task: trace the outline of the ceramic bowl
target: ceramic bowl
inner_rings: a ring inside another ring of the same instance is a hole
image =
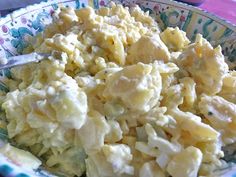
[[[201,4],[206,0],[178,0],[176,1],[183,2],[196,6],[202,5]]]
[[[236,35],[236,27],[228,22],[217,17],[211,14],[183,3],[179,3],[169,0],[116,0],[115,2],[121,3],[126,6],[132,6],[137,3],[144,11],[148,11],[157,21],[162,29],[164,29],[168,26],[177,26],[186,32],[189,39],[194,40],[196,34],[200,33],[213,44],[221,44],[225,56],[228,63],[232,69],[236,69],[236,39],[231,37]],[[46,25],[52,22],[52,13],[58,8],[62,6],[69,7],[73,7],[77,9],[82,8],[89,5],[95,8],[108,5],[109,0],[50,0],[18,10],[7,16],[0,19],[0,57],[8,57],[21,54],[24,48],[28,46],[27,39],[29,36],[33,36],[42,31]],[[23,177],[36,176],[40,176],[44,177],[53,176],[41,168],[34,170],[27,169],[27,167],[14,160],[8,158],[0,154],[0,176]],[[217,172],[218,175],[226,177],[236,177],[236,169],[232,163],[236,162],[236,158],[232,154],[236,154],[236,148],[232,147],[225,150],[226,159],[229,163],[224,169],[220,169]],[[0,111],[0,146],[3,144],[8,142],[7,132],[4,125],[4,113]],[[0,73],[0,79],[4,77],[11,78],[11,72],[8,70],[2,70]],[[8,88],[0,81],[0,90],[8,93]]]

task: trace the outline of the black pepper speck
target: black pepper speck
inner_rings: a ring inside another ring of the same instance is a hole
[[[208,113],[209,116],[212,116],[213,114],[210,110]]]

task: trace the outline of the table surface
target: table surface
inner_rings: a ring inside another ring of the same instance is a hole
[[[206,0],[203,4],[199,6],[199,7],[212,13],[229,21],[232,23],[236,24],[236,0]]]
[[[236,0],[206,0],[203,4],[199,6],[201,8],[210,12],[227,20],[235,24],[236,24]],[[21,7],[23,7],[29,4],[37,3],[43,0],[0,0],[0,11],[2,15],[4,15],[9,12],[8,9],[15,9]]]

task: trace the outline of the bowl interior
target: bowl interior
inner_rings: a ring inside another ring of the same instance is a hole
[[[177,26],[186,32],[188,37],[193,41],[197,33],[203,34],[203,37],[213,43],[216,41],[221,41],[217,44],[221,44],[224,54],[227,56],[226,59],[232,69],[236,69],[236,45],[235,38],[231,38],[236,35],[236,27],[212,15],[182,3],[178,3],[173,1],[161,0],[115,0],[115,2],[120,3],[126,6],[132,6],[137,4],[145,11],[147,11],[157,20],[162,30],[169,26],[173,27]],[[52,22],[52,13],[61,6],[72,7],[79,9],[88,5],[98,9],[101,6],[105,6],[109,4],[109,0],[50,0],[42,3],[18,10],[0,20],[0,57],[8,57],[21,54],[24,48],[28,46],[27,40],[30,36],[34,36],[45,28],[46,25]],[[0,140],[4,142],[8,142],[7,131],[0,126]],[[6,77],[11,78],[11,74],[9,70],[2,70],[0,73],[0,77]],[[0,91],[8,92],[7,86],[0,82]],[[47,176],[40,168],[37,172],[41,176]],[[0,116],[0,122],[4,121]]]

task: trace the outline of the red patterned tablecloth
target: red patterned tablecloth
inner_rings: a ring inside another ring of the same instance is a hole
[[[203,4],[199,6],[201,8],[210,12],[227,20],[236,25],[236,0],[206,0]]]

